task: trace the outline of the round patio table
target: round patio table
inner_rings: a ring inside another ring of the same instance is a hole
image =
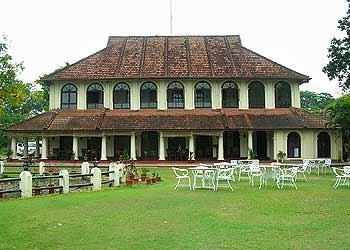
[[[194,190],[197,188],[196,181],[198,177],[201,177],[202,179],[202,184],[200,188],[209,189],[213,189],[215,192],[216,187],[215,180],[217,169],[216,167],[209,167],[203,166],[199,166],[197,167],[189,168],[192,172],[194,180],[193,189]],[[207,186],[205,180],[209,180],[209,182]],[[211,182],[212,185],[210,185],[210,180]]]

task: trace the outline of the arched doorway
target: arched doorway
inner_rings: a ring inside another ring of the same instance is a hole
[[[300,158],[301,156],[301,140],[300,135],[296,132],[292,132],[288,134],[287,143],[287,157],[290,158]]]
[[[318,134],[317,139],[317,146],[318,158],[327,158],[331,157],[331,146],[330,135],[326,132],[322,132]]]

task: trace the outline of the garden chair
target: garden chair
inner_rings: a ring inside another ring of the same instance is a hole
[[[311,174],[312,170],[312,169],[316,169],[318,176],[320,172],[320,167],[321,163],[320,160],[314,159],[308,159],[310,160],[306,160],[304,161],[308,162],[308,174]]]
[[[40,163],[39,161],[39,175],[43,175],[45,172],[45,162],[41,161]]]
[[[179,185],[181,181],[181,180],[185,180],[189,179],[188,180],[189,189],[192,190],[190,178],[189,173],[187,169],[183,169],[172,167],[172,169],[175,175],[177,180],[178,180],[176,186],[175,184],[174,190],[176,190]]]
[[[218,168],[217,170],[216,181],[216,185],[215,189],[217,192],[219,185],[219,181],[225,181],[227,182],[227,186],[233,191],[232,184],[231,186],[230,181],[234,182],[234,168],[232,167],[228,167],[230,168]]]
[[[3,161],[0,161],[0,174],[1,176],[4,172],[4,165]]]
[[[259,189],[264,185],[266,186],[267,184],[265,176],[266,174],[266,168],[255,164],[251,164],[250,167],[250,174],[249,172],[250,179],[250,183],[253,187],[254,185],[254,177],[259,177],[260,182]]]
[[[202,182],[202,187],[206,186],[205,185],[206,180],[207,181],[211,182],[212,186],[212,187],[209,188],[213,188],[215,192],[215,174],[217,169],[216,166],[212,165],[204,164],[199,164],[199,166],[193,169],[192,168],[193,178],[193,190],[195,190],[197,186],[197,179],[200,179]],[[205,170],[202,169],[204,168]]]
[[[331,165],[331,159],[324,159],[324,161],[322,163],[321,168],[321,172],[325,174],[326,172],[327,174],[327,169],[330,169]]]
[[[307,162],[303,162],[303,164],[302,164],[298,167],[298,171],[297,172],[302,174],[306,182],[307,182],[307,179],[305,173],[307,170],[309,166],[309,163]],[[297,180],[297,175],[296,178]]]
[[[280,168],[280,172],[279,179],[280,185],[279,185],[281,189],[285,186],[283,185],[290,185],[296,189],[298,189],[295,182],[296,182],[296,176],[298,171],[298,167],[290,167],[292,168],[288,168],[284,169]],[[290,183],[291,184],[287,184],[284,182],[289,181]]]
[[[336,176],[336,181],[332,188],[336,189],[339,185],[348,185],[346,186],[350,187],[350,166],[346,166],[342,169],[340,168],[332,167],[332,169],[333,171]]]
[[[258,164],[254,164],[251,162],[247,163],[245,163],[241,165],[240,164],[239,173],[238,180],[240,183],[241,177],[243,174],[247,175],[247,176],[250,181],[250,168],[252,165],[256,165],[259,166]]]

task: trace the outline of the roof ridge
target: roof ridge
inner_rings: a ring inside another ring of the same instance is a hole
[[[291,69],[287,67],[282,65],[283,64],[277,63],[277,62],[262,55],[250,49],[249,49],[242,45],[237,44],[237,46],[242,48],[262,58],[266,60],[283,68],[288,71],[290,71],[302,77],[307,78],[309,79],[307,80],[311,80],[312,79],[308,76]]]
[[[139,76],[141,79],[142,75],[144,66],[144,63],[146,55],[147,38],[148,37],[144,37],[143,40],[142,48],[141,53],[141,60],[140,65]]]
[[[308,126],[306,126],[304,121],[302,120],[294,109],[295,108],[289,107],[290,110],[293,115],[299,123],[300,124],[302,128],[306,128]]]
[[[229,50],[227,51],[230,59],[231,70],[231,74],[233,75],[235,71],[234,68],[235,68],[234,64],[234,60],[233,59],[231,46],[228,41],[226,36],[225,38],[224,36],[224,41],[226,46],[225,47],[226,50]]]
[[[43,127],[43,130],[48,130],[51,125],[59,112],[60,112],[61,109],[56,109],[52,110],[53,112],[53,114],[50,119],[46,125],[46,127]]]
[[[188,37],[185,37],[185,43],[186,53],[187,57],[186,55],[187,64],[188,72],[188,76],[191,77],[192,73],[192,69],[191,60],[190,43]]]
[[[168,77],[168,39],[169,38],[165,37],[164,45],[164,49],[163,53],[164,57],[164,73],[165,77]]]
[[[252,129],[253,127],[250,119],[248,113],[244,112],[243,114],[247,122],[248,126]]]

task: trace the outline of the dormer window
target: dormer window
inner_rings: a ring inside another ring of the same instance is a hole
[[[287,82],[281,81],[275,85],[275,107],[278,108],[287,108],[291,107],[291,89],[290,85]]]
[[[119,83],[114,87],[113,94],[113,108],[116,109],[130,109],[130,90],[129,86],[125,83]]]
[[[211,100],[211,86],[206,82],[200,82],[195,85],[195,108],[211,108],[212,105]]]
[[[77,109],[77,89],[75,85],[71,84],[67,84],[62,88],[61,93],[61,109]]]
[[[100,84],[96,83],[94,83],[90,85],[87,90],[87,108],[90,109],[97,109],[102,108],[104,107],[103,102],[103,88]]]
[[[184,108],[184,89],[183,85],[179,82],[173,82],[169,84],[167,90],[167,106],[169,109],[174,108]]]
[[[239,97],[238,96],[238,88],[235,82],[225,82],[222,86],[222,107],[225,108],[238,108]]]
[[[156,109],[157,107],[157,86],[152,82],[146,82],[141,86],[140,93],[140,105],[142,109],[148,108],[151,109]]]
[[[248,90],[249,108],[265,108],[265,90],[264,86],[261,82],[257,81],[254,81],[249,84]]]

